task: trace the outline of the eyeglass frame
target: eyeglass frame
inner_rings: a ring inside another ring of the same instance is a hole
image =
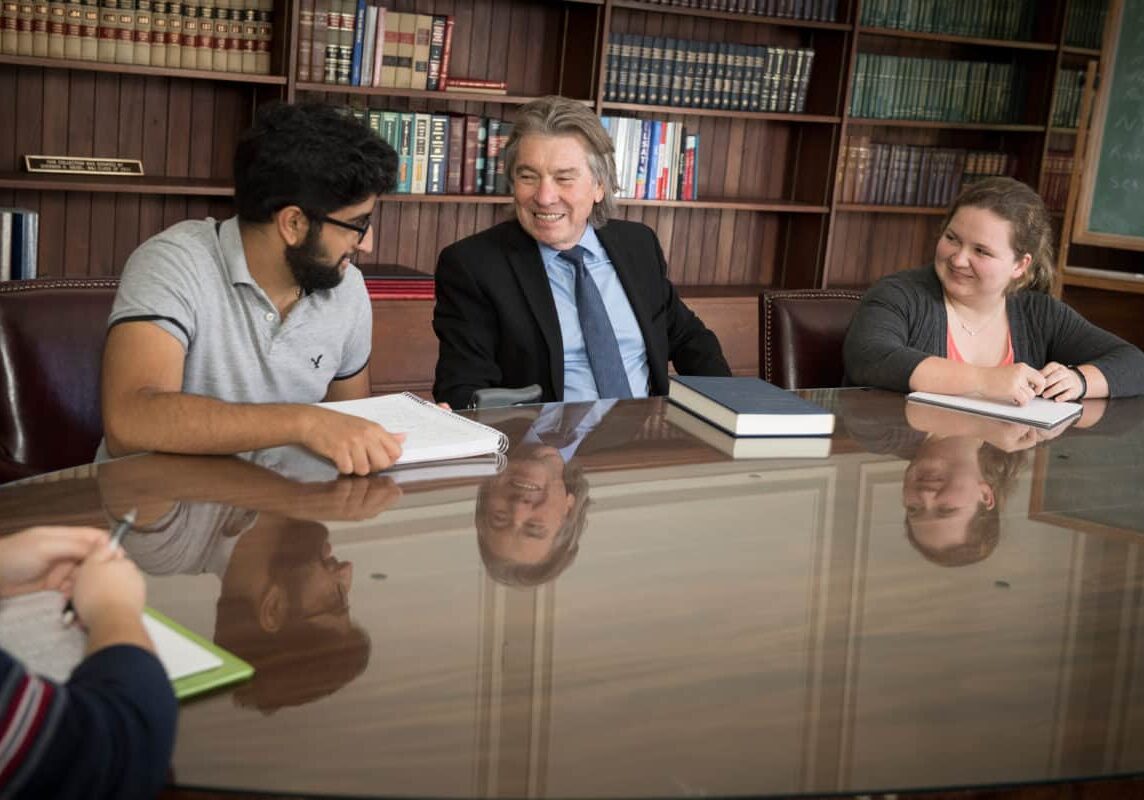
[[[314,221],[331,224],[344,229],[353,231],[358,234],[358,245],[362,243],[372,224],[372,219],[368,221],[364,226],[355,225],[349,222],[339,220],[323,214],[316,214],[308,212],[304,212],[308,218]]]

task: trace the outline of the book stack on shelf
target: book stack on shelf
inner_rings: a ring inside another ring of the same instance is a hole
[[[371,299],[403,300],[432,300],[435,296],[433,276],[399,264],[377,264],[368,266],[369,272],[364,275],[367,291]]]
[[[963,0],[957,3],[946,0],[869,0],[862,4],[861,25],[897,29],[919,32],[950,34],[969,37],[1012,40],[1030,40],[1032,31],[1034,6],[1029,0]]]
[[[251,74],[270,74],[273,33],[273,0],[204,0],[197,2],[170,0],[77,0],[49,3],[44,0],[28,3],[5,0],[0,5],[0,54]]]
[[[675,106],[740,111],[803,113],[815,53],[813,49],[698,41],[632,34],[613,33],[609,37],[604,98],[606,102]]]
[[[872,143],[868,135],[848,135],[837,162],[836,191],[842,203],[945,208],[966,184],[989,176],[1010,175],[1015,171],[1015,159],[1003,152],[968,151],[962,148],[948,148],[901,144]]]
[[[1071,0],[1068,5],[1065,23],[1064,42],[1069,46],[1093,49],[1100,49],[1108,8],[1108,0]]]
[[[451,195],[508,194],[501,152],[512,131],[512,123],[500,119],[470,115],[404,112],[372,109],[354,112],[398,153],[398,175],[397,194],[447,194]]]
[[[1056,151],[1050,150],[1046,155],[1043,168],[1041,182],[1038,190],[1050,210],[1064,211],[1067,201],[1067,196],[1074,165],[1074,154],[1070,151]]]
[[[1051,122],[1052,127],[1067,128],[1076,128],[1079,115],[1080,104],[1083,93],[1084,71],[1076,69],[1061,69],[1059,74],[1057,91],[1054,99]]]
[[[1017,120],[1025,93],[1025,71],[1014,62],[1004,63],[907,57],[860,52],[857,57],[850,111],[851,115],[864,118],[983,123],[1009,123]]]
[[[302,0],[299,12],[299,42],[296,68],[298,81],[364,87],[405,89],[417,91],[444,91],[507,94],[506,82],[451,76],[449,71],[454,25],[453,15],[397,12],[364,0]]]
[[[674,6],[722,12],[807,20],[814,21],[835,21],[837,17],[838,0],[641,0],[650,5]]]
[[[685,130],[681,122],[611,117],[602,117],[601,122],[612,138],[614,144],[617,175],[617,197],[624,198],[659,200],[696,200],[698,195],[697,174],[699,135]]]
[[[33,279],[37,277],[39,215],[36,211],[20,208],[1,208],[0,213],[0,281]]]

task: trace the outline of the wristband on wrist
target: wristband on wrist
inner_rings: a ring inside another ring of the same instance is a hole
[[[1074,400],[1081,400],[1087,395],[1087,381],[1084,374],[1079,368],[1080,367],[1074,365],[1069,367],[1079,378],[1081,385],[1080,393]]]

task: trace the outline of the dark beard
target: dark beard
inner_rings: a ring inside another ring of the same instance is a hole
[[[317,224],[311,224],[304,240],[300,245],[286,248],[285,256],[293,277],[302,291],[307,294],[315,291],[330,290],[339,285],[343,276],[337,265],[331,266],[323,262],[324,254],[319,242],[321,226]]]

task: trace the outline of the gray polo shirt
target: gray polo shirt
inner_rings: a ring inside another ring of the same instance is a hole
[[[186,350],[182,391],[240,403],[311,403],[323,400],[331,380],[348,378],[360,372],[369,360],[372,338],[372,309],[360,270],[350,265],[337,288],[303,295],[283,321],[267,295],[250,275],[239,231],[237,216],[219,224],[212,219],[181,222],[145,241],[127,260],[108,326],[130,321],[151,321],[176,338]]]

